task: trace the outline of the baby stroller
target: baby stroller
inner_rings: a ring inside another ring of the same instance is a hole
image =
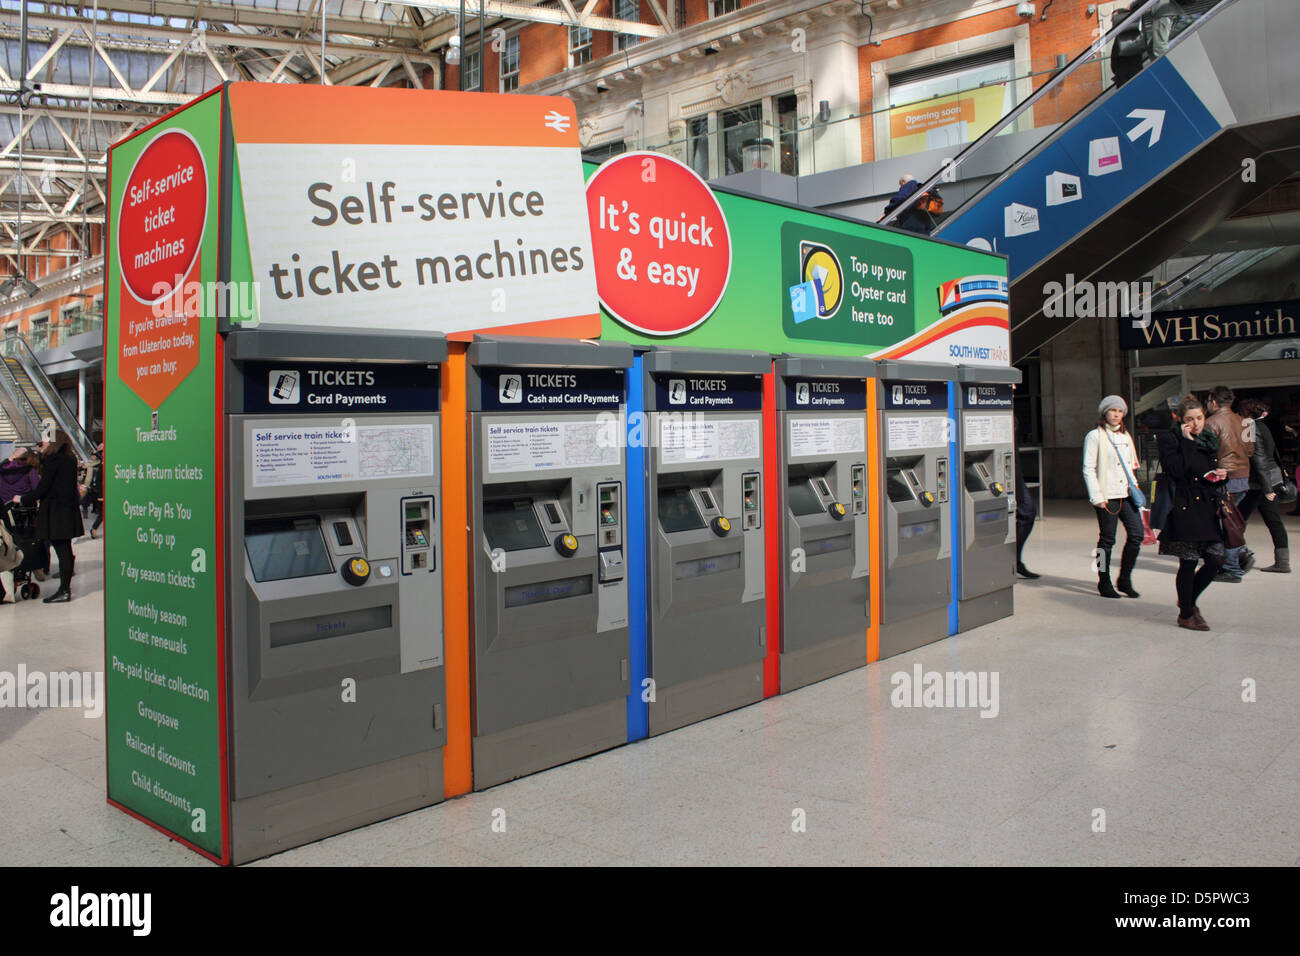
[[[33,571],[43,567],[41,551],[37,546],[35,534],[37,507],[27,508],[10,502],[5,504],[0,520],[3,520],[15,547],[22,555],[22,560],[16,565],[8,569],[13,572],[14,590],[14,600],[35,598],[40,596],[40,588],[31,575]]]

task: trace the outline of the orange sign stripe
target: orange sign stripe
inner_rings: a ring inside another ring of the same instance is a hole
[[[495,146],[579,148],[575,107],[568,98],[468,93],[456,91],[250,83],[232,83],[229,88],[232,127],[236,143]],[[561,117],[547,126],[547,116],[555,112]]]

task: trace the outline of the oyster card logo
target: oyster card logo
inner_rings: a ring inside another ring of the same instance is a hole
[[[599,167],[587,183],[586,194],[598,294],[602,305],[621,324],[646,336],[676,336],[700,325],[713,313],[727,288],[731,270],[732,246],[728,226],[720,205],[706,183],[691,168],[667,156],[653,153],[626,153]]]
[[[117,245],[117,263],[120,275],[120,315],[118,373],[124,384],[156,411],[179,384],[197,365],[199,354],[199,296],[186,301],[183,290],[200,272],[200,247],[205,232],[208,203],[208,182],[204,159],[193,136],[175,128],[159,134],[142,151],[129,172],[113,227]]]

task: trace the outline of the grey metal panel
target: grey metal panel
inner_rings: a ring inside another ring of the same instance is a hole
[[[771,371],[772,356],[768,353],[748,350],[707,350],[667,347],[656,347],[643,354],[643,368],[647,373],[694,372],[723,374],[732,373],[742,374],[746,373],[765,374]]]
[[[783,652],[780,659],[780,689],[782,693],[829,678],[867,664],[866,631],[860,635],[851,635],[815,644],[801,651]]]
[[[785,353],[775,360],[775,370],[779,375],[801,377],[871,378],[876,374],[877,363],[868,358],[834,357]]]
[[[927,363],[892,360],[882,360],[875,363],[877,367],[876,378],[884,380],[893,380],[898,379],[923,381],[927,380],[948,381],[955,380],[957,371],[955,366]]]
[[[948,635],[948,607],[944,607],[895,622],[882,622],[879,641],[879,654],[881,660],[933,643],[946,639]]]
[[[444,799],[442,751],[434,750],[315,780],[243,800],[234,800],[231,805],[231,843],[232,863],[239,864],[437,803]]]
[[[649,732],[651,736],[670,731],[760,701],[763,695],[763,664],[761,660],[740,665],[720,673],[710,674],[666,688],[656,687],[655,698],[649,702],[648,713]]]
[[[1013,367],[966,366],[957,367],[957,381],[963,383],[1000,384],[1019,384],[1023,377],[1021,370]]]
[[[963,632],[1013,615],[1014,609],[1013,587],[1009,586],[971,599],[959,601],[958,614],[959,631]]]
[[[747,170],[740,173],[718,177],[709,181],[710,186],[723,188],[731,192],[744,193],[765,198],[773,199],[793,204],[798,202],[799,182],[795,177],[767,170]]]
[[[234,361],[278,360],[293,361],[333,361],[429,363],[445,362],[448,353],[446,339],[442,332],[426,332],[369,330],[362,332],[340,330],[335,328],[279,328],[266,324],[253,328],[234,329],[226,335],[226,355]]]
[[[625,744],[627,740],[625,699],[621,697],[547,719],[475,737],[472,742],[473,788],[483,790],[510,780]]]
[[[540,338],[475,336],[468,352],[468,358],[471,366],[544,366],[590,368],[630,368],[634,357],[633,346],[622,342]]]

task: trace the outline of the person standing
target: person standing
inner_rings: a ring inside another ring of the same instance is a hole
[[[1089,500],[1096,512],[1099,528],[1097,550],[1098,592],[1105,598],[1120,598],[1120,592],[1132,598],[1141,596],[1132,585],[1132,575],[1144,535],[1144,529],[1139,510],[1130,496],[1131,476],[1139,467],[1133,442],[1124,424],[1128,406],[1119,395],[1111,395],[1102,400],[1098,408],[1099,419],[1096,427],[1089,432],[1083,448],[1083,475]],[[1119,522],[1123,522],[1126,534],[1118,580],[1111,584],[1111,555]]]
[[[1015,481],[1016,573],[1026,579],[1038,579],[1040,575],[1028,569],[1023,562],[1023,550],[1029,536],[1032,532],[1037,516],[1037,505],[1030,495],[1020,467],[1019,451],[1018,444],[1015,448]]]
[[[1285,475],[1272,433],[1265,423],[1270,410],[1268,404],[1259,399],[1247,398],[1239,402],[1243,417],[1254,421],[1255,450],[1251,457],[1251,487],[1242,500],[1239,509],[1244,520],[1248,520],[1251,513],[1258,508],[1272,539],[1275,555],[1273,566],[1259,568],[1262,572],[1290,573],[1288,535],[1276,502],[1279,491],[1283,489]]]
[[[1178,557],[1179,561],[1176,583],[1179,627],[1201,631],[1211,629],[1200,613],[1197,603],[1200,596],[1219,573],[1225,554],[1217,512],[1218,487],[1227,477],[1228,472],[1218,461],[1218,436],[1206,426],[1205,409],[1194,396],[1187,395],[1179,406],[1180,424],[1158,436],[1158,447],[1162,471],[1173,483],[1173,508],[1159,536],[1159,554]]]
[[[1110,57],[1110,64],[1116,90],[1142,71],[1147,51],[1146,41],[1141,31],[1141,22],[1139,17],[1119,32],[1113,39]],[[1116,10],[1113,15],[1112,24],[1120,24],[1142,5],[1140,0],[1125,8]]]
[[[35,459],[26,447],[20,446],[14,448],[9,458],[0,464],[0,509],[15,496],[20,496],[35,489],[39,480]],[[13,603],[6,601],[7,592],[4,579],[8,578],[9,587],[14,587],[12,572],[4,572],[0,577],[0,603]]]
[[[77,461],[66,433],[57,429],[43,452],[40,482],[34,490],[22,495],[15,495],[12,500],[27,507],[40,503],[36,521],[37,536],[50,542],[59,558],[60,586],[54,595],[44,599],[44,603],[62,603],[70,600],[70,582],[73,574],[74,560],[71,541],[83,533],[77,483]]]
[[[1238,507],[1250,487],[1250,462],[1255,450],[1254,440],[1247,440],[1247,427],[1243,419],[1231,410],[1235,395],[1229,387],[1219,386],[1211,390],[1204,407],[1207,414],[1205,426],[1218,437],[1218,464],[1227,471],[1227,492]],[[1244,546],[1225,549],[1224,566],[1217,580],[1226,583],[1238,583],[1254,564],[1254,555]]]

